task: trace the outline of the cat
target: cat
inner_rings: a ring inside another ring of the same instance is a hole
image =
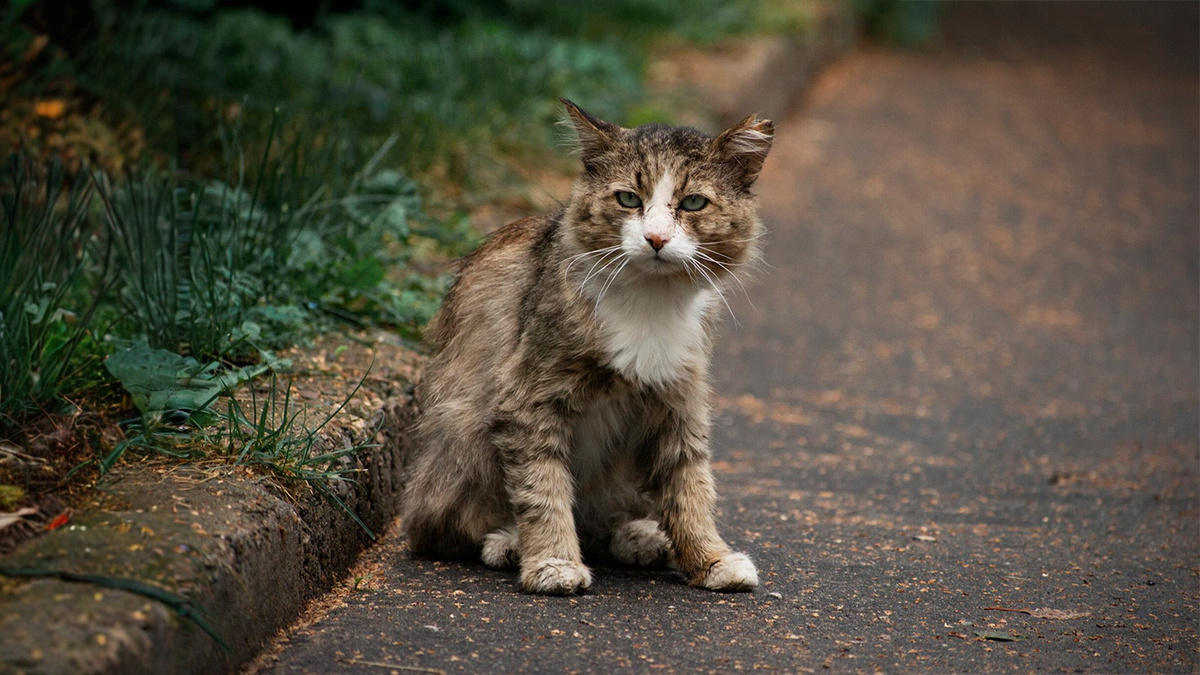
[[[638,565],[670,564],[694,586],[723,591],[750,591],[759,583],[751,558],[730,550],[715,526],[715,490],[708,444],[710,424],[708,370],[714,327],[724,301],[723,288],[756,261],[762,227],[751,190],[775,137],[772,122],[752,115],[714,138],[694,129],[653,124],[627,129],[604,121],[562,99],[584,165],[567,204],[556,213],[519,220],[500,229],[462,263],[455,282],[426,333],[435,350],[417,392],[423,411],[405,494],[404,524],[411,552],[421,557],[477,556],[494,568],[519,567],[521,588],[530,593],[565,595],[587,590],[593,581],[583,551]]]

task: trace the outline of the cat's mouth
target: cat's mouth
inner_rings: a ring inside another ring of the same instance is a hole
[[[695,275],[690,271],[691,265],[685,260],[664,256],[661,251],[644,259],[645,264],[640,266],[646,273],[658,277],[665,277],[680,281],[691,281]]]
[[[677,259],[672,256],[666,255],[661,250],[655,252],[646,258],[649,268],[658,272],[668,272],[684,266],[683,262]]]

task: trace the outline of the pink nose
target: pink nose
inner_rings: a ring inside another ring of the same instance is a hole
[[[645,236],[647,241],[655,251],[661,250],[670,239],[670,237],[665,237],[658,234],[649,234]]]

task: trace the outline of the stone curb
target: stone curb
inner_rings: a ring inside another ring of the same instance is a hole
[[[0,576],[0,672],[37,674],[230,673],[252,658],[315,597],[330,589],[371,541],[347,514],[314,493],[290,500],[279,488],[248,474],[128,463],[108,476],[100,488],[111,505],[74,514],[70,525],[33,540],[0,561],[3,566],[61,570],[140,581],[190,599],[186,611],[205,610],[215,632],[228,644],[228,652],[196,624],[162,602],[125,590],[52,578],[14,580]],[[822,67],[852,46],[855,27],[848,3],[830,3],[820,14],[814,35],[803,39],[778,38],[742,43],[716,53],[703,69],[680,74],[700,94],[710,115],[729,125],[750,110],[780,118]],[[381,532],[398,513],[409,429],[416,415],[409,382],[399,379],[374,386],[374,411],[360,416],[378,424],[380,445],[356,456],[357,485],[343,484],[339,495],[373,532]],[[327,444],[362,443],[373,424],[339,425],[325,433]]]
[[[103,497],[100,505],[72,513],[70,524],[32,540],[0,561],[5,567],[69,572],[143,583],[189,599],[185,612],[199,612],[229,649],[166,603],[126,590],[53,578],[14,579],[0,576],[0,672],[37,674],[112,673],[228,673],[255,656],[277,631],[301,613],[306,602],[332,588],[371,540],[344,510],[302,485],[289,496],[277,482],[228,466],[204,467],[128,462],[113,471],[94,489]],[[352,447],[373,437],[380,445],[360,451],[353,457],[354,481],[334,484],[335,493],[374,532],[382,532],[397,514],[410,425],[416,417],[411,387],[403,373],[376,362],[376,376],[356,395],[354,403],[323,431],[320,448]],[[334,353],[369,363],[371,350],[352,343],[320,349],[321,358]],[[380,343],[375,358],[413,361],[412,353]],[[356,383],[322,388],[321,395],[334,399]]]

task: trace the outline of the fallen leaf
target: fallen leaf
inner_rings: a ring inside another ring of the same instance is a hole
[[[1036,618],[1066,620],[1084,618],[1091,615],[1091,611],[1069,610],[1060,610],[1044,608],[1027,611],[1026,613]]]
[[[65,111],[65,103],[61,100],[45,100],[36,103],[34,109],[35,114],[40,117],[55,119],[62,117]]]
[[[1008,641],[1017,641],[1019,638],[1008,633],[1000,631],[975,631],[975,635],[985,640]]]
[[[52,521],[45,526],[45,531],[52,531],[61,527],[67,523],[69,519],[69,514],[65,511],[56,516]]]
[[[916,535],[912,537],[913,540],[925,542],[934,542],[938,541],[936,537],[925,535]]]
[[[1030,609],[1022,608],[990,607],[984,611],[1001,611],[1027,614],[1036,618],[1063,620],[1077,619],[1087,617],[1091,615],[1091,611],[1071,610],[1060,610],[1048,608]]]

